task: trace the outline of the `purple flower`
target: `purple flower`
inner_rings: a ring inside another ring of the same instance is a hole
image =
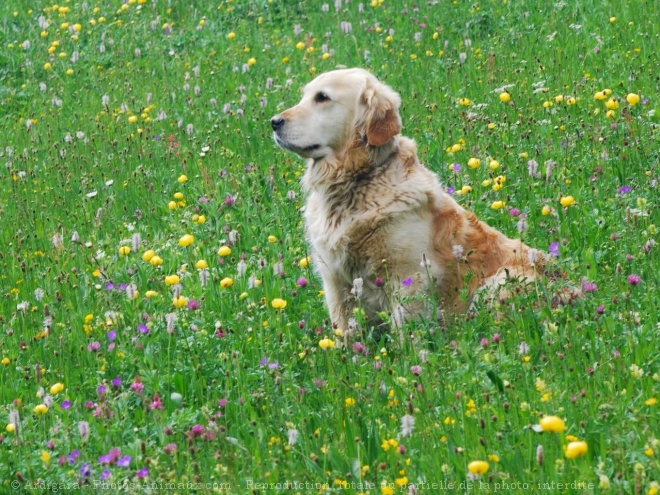
[[[597,314],[601,315],[605,312],[605,308],[603,304],[602,304],[598,306],[596,310]]]
[[[167,444],[163,449],[164,453],[169,455],[172,454],[176,453],[176,452],[178,448],[176,444],[174,443],[169,443],[171,444]]]
[[[201,196],[198,200],[199,203],[204,204],[206,204],[210,201],[205,196]]]
[[[451,169],[455,172],[459,172],[461,169],[461,168],[460,164],[456,163],[454,163],[451,165]]]
[[[264,356],[260,361],[259,363],[260,367],[266,367],[270,360],[268,357]]]
[[[190,299],[187,304],[187,308],[190,310],[196,310],[200,308],[201,307],[201,303],[198,301],[194,299]]]
[[[122,467],[129,467],[132,460],[132,456],[126,455],[117,460],[117,466]]]
[[[197,424],[190,428],[190,435],[193,437],[198,437],[203,435],[205,431],[205,429],[203,425],[202,425]]]
[[[71,405],[71,402],[67,400],[65,400],[60,404],[60,408],[63,410],[67,410],[70,409]]]
[[[495,333],[492,337],[492,341],[495,343],[499,343],[501,338],[499,333]]]
[[[71,465],[75,464],[76,460],[80,455],[81,454],[79,450],[76,449],[69,453],[67,457],[68,459],[68,463]]]
[[[105,469],[101,474],[100,477],[101,480],[105,480],[109,478],[111,475],[111,474],[110,470]]]
[[[100,343],[96,341],[95,341],[88,344],[87,348],[89,352],[95,352],[99,350],[100,348]]]
[[[224,408],[227,404],[227,399],[225,398],[223,398],[218,401],[218,406]]]
[[[111,342],[113,342],[116,340],[117,334],[116,330],[112,329],[107,333],[108,340]]]
[[[302,288],[307,286],[308,284],[308,280],[304,277],[299,277],[296,283],[297,286]]]
[[[626,186],[622,186],[617,189],[617,191],[619,195],[623,195],[630,192],[632,189],[632,187],[627,185]]]
[[[225,198],[224,203],[226,206],[231,206],[235,204],[236,199],[235,197],[231,195],[227,195]]]
[[[636,274],[630,274],[627,279],[628,283],[631,285],[635,286],[641,284],[642,282],[641,278]]]
[[[136,473],[138,478],[144,478],[148,476],[149,472],[149,471],[148,467],[145,466]]]
[[[482,348],[484,348],[488,347],[489,343],[489,342],[487,338],[483,338],[480,340],[480,344]]]
[[[455,189],[453,186],[449,186],[448,188],[447,186],[446,192],[450,195],[452,195],[454,193]]]
[[[121,386],[122,381],[121,377],[117,377],[113,379],[112,382],[111,382],[114,387],[118,387]]]
[[[107,290],[112,290],[115,288],[115,284],[111,281],[107,281],[104,287],[106,291]]]
[[[410,367],[410,370],[412,374],[417,376],[421,375],[422,369],[422,367],[418,365],[414,365]]]
[[[106,391],[106,386],[104,385],[100,385],[97,389],[97,393],[100,394],[104,394]]]
[[[555,257],[559,257],[559,243],[557,242],[552,242],[549,247],[549,254]]]
[[[149,330],[148,326],[144,324],[141,324],[137,326],[137,331],[138,331],[143,334],[147,334],[149,331]]]
[[[85,463],[83,463],[79,471],[82,477],[88,477],[91,473],[91,468],[89,464]]]
[[[401,282],[402,285],[406,287],[410,286],[412,283],[413,282],[411,278],[407,278]]]
[[[582,290],[586,293],[593,292],[597,291],[598,288],[596,284],[587,281],[583,281],[582,284]]]
[[[360,342],[358,341],[353,344],[353,351],[360,354],[367,355],[368,351],[366,347]]]
[[[510,216],[517,217],[520,215],[520,210],[516,208],[511,208],[509,211]]]
[[[269,363],[268,366],[269,369],[274,370],[278,368],[279,366],[279,361],[276,360],[276,361]]]

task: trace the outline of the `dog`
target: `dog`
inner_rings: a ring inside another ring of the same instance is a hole
[[[304,87],[301,102],[271,118],[274,140],[278,146],[307,160],[307,167],[301,181],[308,198],[304,210],[306,237],[309,242],[314,266],[322,278],[326,303],[334,326],[347,332],[356,307],[362,308],[370,319],[386,313],[398,326],[413,318],[433,316],[433,309],[421,294],[437,294],[436,315],[467,310],[476,291],[482,288],[494,297],[508,297],[512,279],[528,285],[546,270],[547,259],[538,251],[493,229],[459,205],[440,183],[437,176],[420,163],[414,141],[401,135],[400,96],[366,70],[354,68],[333,71],[321,74]]]

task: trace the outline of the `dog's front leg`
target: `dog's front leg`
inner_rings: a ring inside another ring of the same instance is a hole
[[[344,332],[348,330],[348,322],[353,311],[354,305],[354,298],[350,291],[352,287],[335,274],[331,273],[322,273],[325,298],[331,320],[334,326]]]

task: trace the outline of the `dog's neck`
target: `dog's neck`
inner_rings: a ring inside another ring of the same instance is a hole
[[[392,156],[398,152],[401,136],[397,135],[381,146],[371,146],[358,137],[342,152],[317,159],[310,159],[305,173],[301,181],[303,188],[309,192],[317,191],[321,192],[334,188],[345,186],[349,187],[358,176],[387,162]]]

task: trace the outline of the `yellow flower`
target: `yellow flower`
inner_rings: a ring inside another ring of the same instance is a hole
[[[488,459],[491,461],[496,463],[500,461],[500,459],[498,455],[494,454],[490,454],[489,456],[488,454]]]
[[[128,117],[128,121],[129,123],[133,123],[137,122],[138,118],[136,117],[138,116],[132,115]]]
[[[277,242],[277,237],[273,236],[275,235],[271,235],[269,236],[268,237],[268,241],[269,243],[273,243]]]
[[[468,194],[471,192],[472,192],[472,190],[471,186],[467,185],[464,185],[459,192],[463,195]]]
[[[477,158],[473,157],[469,159],[467,163],[470,168],[474,169],[478,168],[481,164],[481,160]]]
[[[44,450],[41,455],[40,458],[40,460],[46,464],[49,464],[50,460],[50,454],[48,451]]]
[[[310,256],[303,258],[299,261],[299,266],[303,268],[306,268],[309,264],[311,260]]]
[[[2,365],[6,366],[10,364],[10,359],[6,357],[4,357],[1,362],[2,364]]]
[[[170,210],[174,210],[178,208],[178,206],[176,202],[175,201],[171,201],[169,202],[168,203],[168,207]]]
[[[605,92],[603,91],[599,91],[594,94],[594,98],[597,100],[603,100],[607,98],[607,96]]]
[[[583,441],[575,441],[569,443],[566,447],[565,456],[570,459],[574,459],[578,457],[582,456],[587,453],[588,449],[587,443]]]
[[[570,105],[574,105],[577,103],[577,99],[575,97],[571,96],[570,96],[566,98],[566,104],[570,106]]]
[[[565,423],[560,417],[556,416],[544,416],[539,422],[542,429],[546,432],[559,433],[565,431]]]
[[[184,197],[183,193],[179,192],[177,192],[173,195],[174,199],[180,200],[184,198]]]
[[[554,100],[556,103],[560,103],[564,101],[564,96],[562,95],[556,95],[555,97],[554,95]]]
[[[157,295],[157,292],[153,290],[149,290],[145,292],[145,297],[149,298],[153,297]]]
[[[495,210],[498,210],[504,207],[505,206],[505,202],[500,200],[501,201],[495,201],[491,204],[491,208]]]
[[[485,461],[477,460],[469,463],[467,467],[469,472],[476,475],[481,475],[486,473],[489,468],[489,464]]]
[[[660,485],[657,481],[653,481],[649,484],[649,488],[647,492],[647,495],[656,495],[659,493],[660,489]]]
[[[33,410],[34,413],[39,414],[46,414],[48,411],[48,407],[44,404],[38,404]]]
[[[131,252],[131,248],[128,246],[121,246],[118,251],[120,255],[127,255]]]
[[[640,96],[637,94],[633,93],[629,93],[626,97],[627,102],[632,106],[633,106],[640,102]]]
[[[354,398],[350,398],[350,397],[345,399],[345,406],[348,407],[354,406],[356,402]]]
[[[227,34],[227,38],[230,39],[230,40],[235,38],[236,36],[235,32],[231,32]]]
[[[654,452],[652,448],[648,448],[644,450],[644,454],[649,457],[653,456],[654,454]]]
[[[271,306],[276,309],[283,309],[286,307],[287,303],[286,301],[280,298],[274,298],[271,302]]]
[[[566,435],[565,439],[567,440],[565,441],[571,442],[578,441],[579,439],[579,438],[573,435]]]
[[[183,296],[179,296],[177,297],[172,299],[172,304],[177,308],[181,308],[186,306],[188,302],[187,298]]]
[[[301,41],[296,44],[296,49],[301,50],[305,48],[305,43]]]
[[[328,338],[324,338],[319,341],[319,346],[323,349],[329,349],[334,348],[335,344],[334,340]]]
[[[459,100],[459,104],[462,106],[467,106],[471,105],[471,101],[467,98],[460,98]]]
[[[202,259],[198,261],[197,261],[195,265],[197,269],[204,269],[208,267],[208,264],[206,260]]]
[[[560,204],[564,207],[568,207],[574,204],[575,202],[574,198],[571,196],[565,196],[560,199]]]
[[[222,257],[225,257],[231,254],[231,250],[228,246],[224,245],[218,250],[217,254]]]
[[[248,65],[251,66],[255,65],[257,61],[256,62],[256,58],[252,57],[247,62]]]
[[[57,394],[65,389],[65,387],[62,383],[58,382],[51,386],[50,390],[50,394],[52,395],[56,395]]]
[[[155,251],[150,249],[150,250],[145,251],[142,256],[143,261],[148,262],[153,259],[156,254]]]
[[[381,486],[381,495],[394,495],[395,493],[394,488],[388,486],[388,485],[385,484]]]
[[[488,187],[492,184],[492,180],[490,179],[486,179],[481,183],[482,187]]]
[[[502,102],[506,103],[510,101],[511,100],[511,96],[509,92],[506,91],[499,94],[499,98]]]
[[[606,108],[610,110],[614,110],[618,109],[619,105],[618,101],[613,98],[610,98],[605,104]]]
[[[649,406],[655,405],[657,403],[657,399],[655,398],[650,398],[645,401],[645,404]]]
[[[195,239],[193,235],[189,234],[185,234],[180,238],[178,242],[180,246],[184,247],[188,247],[189,246],[193,243]]]
[[[163,264],[163,261],[161,257],[157,255],[154,255],[149,261],[149,263],[153,266],[159,266]]]
[[[406,486],[407,486],[408,482],[409,481],[407,477],[403,476],[403,477],[395,479],[395,485],[399,488]]]
[[[609,22],[612,23],[616,22],[617,18],[613,16],[614,17],[610,17],[609,20]]]
[[[178,177],[177,182],[182,183],[186,182],[188,179],[186,175],[184,174],[183,174]]]
[[[449,150],[450,151],[454,153],[455,153],[459,152],[462,148],[462,145],[459,143],[455,143],[457,144],[453,144]]]
[[[14,423],[10,423],[6,425],[5,430],[6,431],[9,433],[11,433],[15,432],[16,429],[16,425]]]
[[[488,165],[491,170],[497,170],[495,169],[499,168],[500,164],[498,161],[493,159],[494,160],[490,160],[489,165]]]
[[[546,216],[552,213],[552,208],[547,205],[544,205],[541,212],[543,216]]]
[[[44,64],[44,70],[50,70],[52,68],[52,64],[48,62]]]
[[[165,277],[165,283],[168,285],[174,285],[179,283],[180,281],[180,277],[177,275],[169,275]]]
[[[228,288],[232,286],[234,282],[232,278],[228,277],[224,278],[220,281],[220,286],[223,288]]]

